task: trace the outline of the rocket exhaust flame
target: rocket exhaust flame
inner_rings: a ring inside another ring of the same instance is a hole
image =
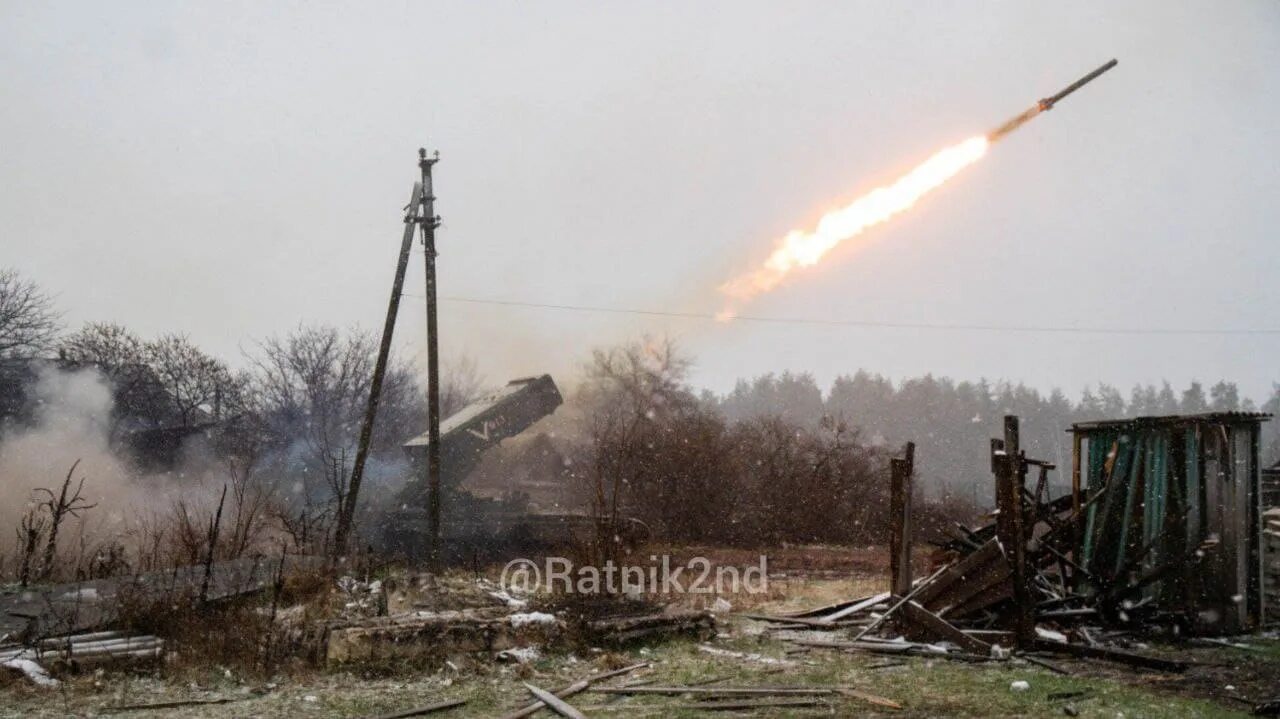
[[[759,268],[725,283],[719,287],[729,303],[718,316],[722,319],[732,319],[736,306],[776,287],[796,268],[812,266],[837,245],[910,208],[922,197],[983,157],[991,144],[1003,138],[1080,87],[1117,64],[1113,59],[1058,93],[1042,100],[985,135],[972,137],[938,152],[890,185],[877,188],[848,204],[823,216],[812,231],[793,230],[785,236],[779,245]]]
[[[742,302],[774,288],[795,268],[814,265],[829,251],[839,244],[909,208],[922,196],[983,156],[990,143],[985,136],[977,136],[940,151],[890,185],[875,189],[846,206],[828,213],[821,218],[813,232],[794,230],[788,234],[760,268],[724,284],[719,289],[733,301]]]

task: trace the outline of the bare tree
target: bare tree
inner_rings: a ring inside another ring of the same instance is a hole
[[[50,521],[48,537],[46,542],[41,573],[42,578],[48,577],[52,572],[56,556],[58,536],[61,525],[68,516],[79,518],[81,513],[96,506],[84,499],[82,494],[85,478],[81,477],[74,493],[68,492],[75,471],[81,461],[77,459],[70,468],[58,495],[46,488],[37,488],[36,491],[45,493],[48,498],[39,505],[48,512]]]
[[[354,449],[368,397],[377,345],[369,334],[356,330],[344,332],[328,326],[301,326],[288,335],[264,340],[249,358],[255,370],[255,390],[261,401],[261,415],[278,443],[288,447],[299,446],[304,450],[302,459],[307,476],[317,478],[307,489],[320,488],[319,478],[330,476],[335,462]],[[374,452],[399,452],[400,443],[419,432],[425,421],[423,398],[409,366],[393,361],[384,380],[379,416],[373,440]],[[326,489],[331,497],[342,488],[330,482]]]
[[[148,364],[160,382],[172,410],[183,426],[190,426],[198,417],[198,412],[203,411],[215,416],[220,413],[221,403],[230,399],[240,388],[235,378],[223,362],[203,352],[184,336],[170,334],[144,345]]]
[[[586,379],[579,393],[578,402],[585,407],[583,433],[588,439],[580,465],[596,527],[594,552],[596,561],[604,562],[616,558],[622,533],[621,510],[631,498],[623,496],[643,481],[647,465],[654,456],[651,448],[663,422],[695,401],[683,383],[690,362],[680,354],[670,339],[646,339],[605,350],[595,350],[586,371]]]
[[[440,381],[440,413],[442,418],[446,418],[459,411],[479,398],[484,388],[484,378],[479,374],[476,361],[468,355],[462,355],[452,362],[444,363]]]
[[[59,329],[59,314],[55,311],[52,298],[41,290],[35,283],[25,280],[14,269],[0,269],[0,358],[18,358],[34,356],[51,349]]]

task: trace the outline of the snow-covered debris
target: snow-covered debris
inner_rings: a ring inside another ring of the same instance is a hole
[[[518,613],[509,615],[508,619],[511,625],[516,628],[532,625],[540,625],[545,626],[558,624],[555,616],[547,613],[539,612],[530,612],[528,613]]]
[[[528,647],[517,647],[504,650],[497,653],[496,658],[500,660],[509,661],[513,661],[520,664],[528,663],[540,659],[542,655],[537,647],[530,646]]]
[[[1057,631],[1037,626],[1035,630],[1038,638],[1055,641],[1063,643],[1068,643],[1068,639],[1066,635]]]
[[[11,658],[0,663],[3,667],[21,672],[35,685],[43,687],[55,687],[59,685],[59,681],[49,675],[41,665],[29,659],[19,658]]]

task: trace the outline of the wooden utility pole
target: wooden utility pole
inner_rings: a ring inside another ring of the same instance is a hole
[[[381,391],[390,352],[393,334],[413,239],[418,224],[423,221],[419,214],[424,195],[422,182],[415,182],[411,194],[404,219],[405,226],[380,346],[371,381],[369,397],[345,501],[341,502],[334,538],[334,556],[343,554],[346,549],[362,479],[364,467],[369,453],[375,418],[381,397]]]
[[[890,500],[891,544],[890,550],[891,592],[898,597],[906,597],[912,589],[911,542],[912,525],[911,512],[912,480],[914,461],[914,442],[907,442],[903,459],[894,458],[890,460],[891,490]]]
[[[434,213],[434,198],[432,180],[432,167],[438,160],[438,151],[429,159],[424,148],[419,150],[419,164],[421,175],[423,214],[420,222],[425,262],[425,288],[427,323],[428,375],[428,443],[427,484],[429,488],[429,504],[428,509],[431,532],[429,563],[432,573],[438,573],[441,568],[441,488],[440,465],[439,373],[435,230],[440,220]]]

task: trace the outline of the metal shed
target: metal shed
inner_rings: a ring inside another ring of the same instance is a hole
[[[1259,446],[1260,424],[1271,416],[1263,413],[1220,412],[1208,414],[1138,418],[1073,424],[1073,505],[1085,511],[1085,522],[1076,539],[1076,555],[1085,571],[1080,577],[1096,591],[1123,581],[1139,588],[1140,594],[1128,596],[1127,602],[1154,603],[1160,611],[1183,616],[1190,630],[1230,633],[1262,626],[1263,604]]]

